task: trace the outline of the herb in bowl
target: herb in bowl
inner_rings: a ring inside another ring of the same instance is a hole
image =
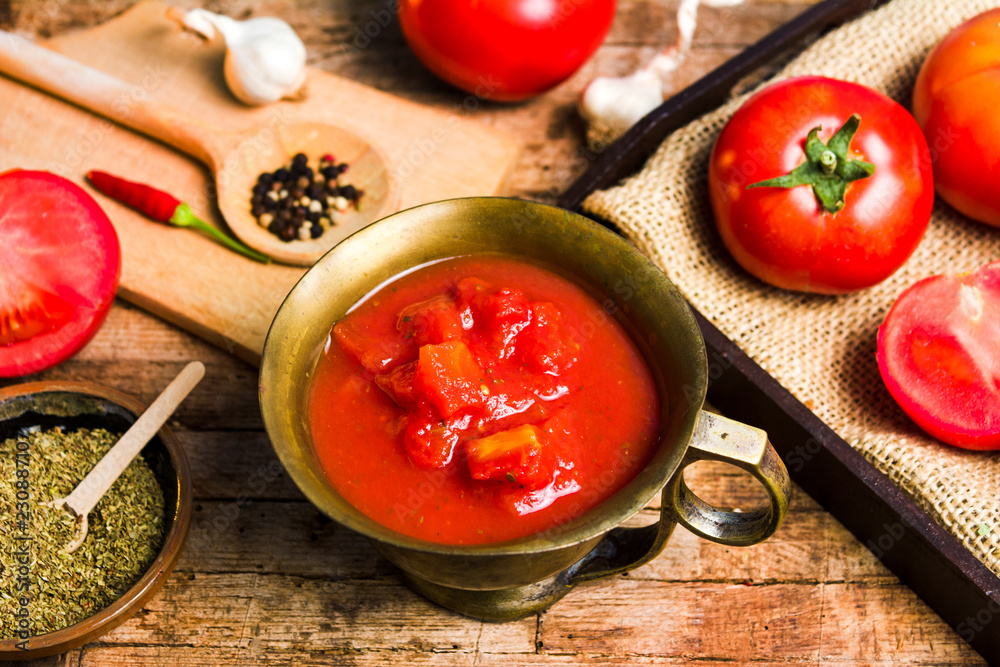
[[[59,552],[75,534],[75,521],[66,511],[46,505],[48,501],[69,494],[120,437],[104,429],[66,431],[56,428],[47,431],[35,430],[0,443],[0,628],[0,639],[10,639],[26,628],[32,637],[68,627],[102,610],[126,592],[154,562],[162,543],[165,508],[163,492],[152,471],[140,455],[135,459],[91,512],[88,537],[72,555]]]

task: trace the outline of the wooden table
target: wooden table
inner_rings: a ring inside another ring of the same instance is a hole
[[[285,477],[262,429],[256,394],[256,369],[120,300],[96,338],[76,357],[37,378],[97,381],[149,401],[189,360],[200,359],[208,366],[207,376],[171,422],[193,461],[196,503],[192,534],[179,566],[160,594],[122,627],[82,649],[31,664],[162,665],[481,664],[569,665],[587,662],[603,664],[748,663],[981,664],[981,658],[837,522],[801,491],[794,496],[785,526],[768,543],[747,549],[720,547],[678,529],[660,558],[628,575],[580,587],[547,612],[507,625],[480,623],[440,609],[403,587],[400,576],[364,539],[321,516]],[[484,103],[471,116],[521,135],[527,148],[510,184],[510,194],[552,202],[594,158],[583,144],[583,128],[573,104],[585,84],[596,75],[626,74],[674,39],[676,0],[622,0],[608,41],[575,77],[549,94],[517,106]],[[218,0],[204,6],[236,16],[274,14],[289,20],[308,44],[311,64],[416,101],[450,110],[465,96],[434,79],[409,53],[396,22],[387,25],[363,50],[352,47],[355,32],[395,0],[262,1]],[[678,90],[812,4],[812,0],[749,0],[745,6],[724,11],[704,9],[693,53],[673,79]],[[128,0],[0,1],[0,27],[45,37],[92,25],[127,8]],[[752,482],[724,466],[701,464],[689,471],[689,483],[709,501],[748,506],[760,496]],[[636,520],[652,521],[656,511],[647,508]]]

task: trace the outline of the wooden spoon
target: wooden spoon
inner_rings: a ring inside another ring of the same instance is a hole
[[[61,549],[62,553],[72,553],[85,541],[88,530],[88,518],[89,513],[137,455],[160,429],[169,417],[205,374],[204,364],[196,361],[188,364],[74,489],[68,496],[50,501],[47,505],[68,510],[76,518],[77,526],[75,538]]]
[[[397,205],[397,197],[387,162],[380,152],[354,131],[325,123],[283,119],[278,116],[268,125],[252,126],[237,132],[210,127],[196,119],[135,94],[139,88],[8,32],[0,31],[0,72],[48,92],[170,145],[196,158],[208,166],[215,174],[219,208],[232,231],[248,245],[283,263],[309,266],[340,240],[391,211]],[[315,240],[285,242],[258,225],[251,213],[251,190],[259,175],[285,164],[299,151],[314,157],[330,152],[350,165],[347,181],[363,192],[360,210],[349,209],[342,220]]]

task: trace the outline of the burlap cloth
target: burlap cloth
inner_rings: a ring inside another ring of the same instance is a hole
[[[1000,573],[1000,453],[969,452],[949,447],[923,434],[896,405],[881,381],[876,362],[876,332],[896,297],[910,284],[933,274],[966,272],[1000,257],[1000,230],[969,221],[938,200],[926,236],[913,256],[895,275],[873,288],[841,297],[803,295],[779,290],[750,277],[730,258],[714,228],[706,182],[708,158],[716,135],[747,97],[743,95],[670,135],[639,173],[612,189],[595,192],[584,202],[584,210],[613,222],[675,282],[692,304],[763,368],[914,499],[993,571]],[[996,0],[896,0],[822,37],[783,69],[773,80],[808,74],[823,75],[857,82],[881,91],[908,107],[913,84],[926,53],[952,28],[980,12],[1000,5]]]

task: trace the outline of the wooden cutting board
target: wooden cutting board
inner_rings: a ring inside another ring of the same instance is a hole
[[[369,139],[387,158],[399,190],[398,209],[446,198],[498,194],[521,151],[517,138],[468,119],[412,103],[319,70],[309,69],[307,100],[250,108],[236,101],[227,90],[222,73],[224,49],[220,41],[206,44],[164,17],[167,5],[153,1],[140,4],[99,27],[49,40],[44,45],[135,85],[131,97],[161,102],[228,129],[274,124],[295,120],[333,121]],[[249,261],[192,232],[155,223],[94,192],[115,225],[124,252],[120,296],[257,365],[274,312],[305,269]],[[159,186],[192,205],[197,215],[224,228],[210,189],[211,176],[202,165],[175,150],[0,75],[0,172],[14,168],[50,170],[81,184],[88,169],[99,169]]]

